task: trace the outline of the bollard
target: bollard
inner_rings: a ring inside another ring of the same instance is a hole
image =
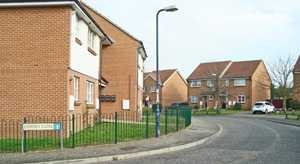
[[[297,120],[299,120],[300,115],[298,115]]]
[[[294,110],[292,110],[292,115],[294,115]]]
[[[280,110],[280,116],[281,114],[281,108]]]
[[[285,119],[289,118],[288,117],[288,114],[287,113]]]

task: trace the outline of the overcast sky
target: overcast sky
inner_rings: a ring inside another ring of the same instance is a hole
[[[145,63],[145,71],[151,71],[156,69],[156,15],[157,11],[167,6],[176,5],[179,10],[175,12],[161,12],[159,16],[159,51],[160,69],[172,69],[177,68],[186,79],[198,65],[203,62],[224,61],[229,60],[234,61],[257,60],[262,59],[266,64],[273,58],[279,56],[286,56],[290,54],[296,59],[300,53],[300,0],[196,0],[95,0],[82,0],[143,42],[147,53],[148,57]]]

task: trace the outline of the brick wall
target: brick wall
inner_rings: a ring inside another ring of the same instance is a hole
[[[177,71],[166,83],[162,89],[163,90],[162,93],[162,105],[165,106],[169,106],[173,103],[180,102],[187,102],[187,85],[183,80]]]
[[[68,78],[67,76],[68,72],[70,49],[70,41],[71,7],[45,7],[43,8],[2,8],[0,11],[0,22],[1,26],[0,33],[0,44],[1,49],[0,54],[1,58],[0,65],[0,119],[19,119],[23,120],[23,116],[34,115],[66,115],[66,109],[68,109]]]
[[[130,111],[136,111],[137,105],[137,50],[140,46],[140,42],[134,39],[125,33],[114,25],[92,10],[85,6],[86,9],[101,27],[109,37],[116,41],[112,45],[103,47],[103,63],[102,69],[103,76],[109,83],[102,91],[102,95],[116,95],[116,102],[102,102],[101,104],[102,112],[109,113],[113,113],[116,111],[122,111],[122,100],[130,100]]]

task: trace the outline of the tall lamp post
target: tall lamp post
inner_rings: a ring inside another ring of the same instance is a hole
[[[175,6],[168,6],[170,7],[165,7],[165,8],[158,11],[156,17],[156,79],[157,83],[156,90],[157,94],[156,101],[157,105],[156,112],[156,138],[159,138],[160,134],[160,119],[159,102],[159,70],[158,54],[158,17],[160,12],[164,11],[171,12],[176,11],[179,9]]]
[[[218,85],[219,79],[219,75],[217,74],[213,74],[211,75],[216,76],[217,80],[216,84],[217,86],[216,91],[217,89],[217,108],[216,113],[218,116],[219,112],[219,83]]]

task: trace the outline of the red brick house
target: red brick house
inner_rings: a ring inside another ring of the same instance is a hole
[[[102,71],[104,76],[110,83],[101,91],[102,96],[101,107],[102,112],[108,113],[112,113],[122,111],[128,111],[141,113],[142,109],[142,105],[143,99],[142,95],[143,93],[143,82],[144,62],[146,59],[147,55],[144,47],[142,41],[136,38],[116,24],[91,7],[86,4],[82,2],[83,6],[109,36],[112,40],[116,41],[112,45],[103,47],[103,60]],[[127,107],[123,106],[126,105]]]
[[[7,0],[0,3],[0,27],[0,44],[1,49],[0,54],[1,58],[0,65],[0,119],[18,119],[23,120],[24,116],[32,115],[34,116],[41,115],[56,116],[61,115],[65,116],[74,113],[84,113],[87,109],[89,113],[96,113],[100,77],[99,74],[100,44],[100,40],[104,40],[103,44],[107,46],[113,43],[96,22],[80,3],[76,0],[62,0],[58,1],[52,0],[45,1],[39,0],[25,0],[21,1],[13,0]]]
[[[179,72],[177,69],[173,69],[169,70],[160,70],[159,73],[159,100],[161,105],[162,103],[162,106],[169,106],[173,103],[180,102],[187,102],[187,82]],[[156,103],[157,96],[156,89],[156,71],[151,71],[153,72],[144,73],[144,99],[145,105],[147,105],[151,106]]]
[[[264,89],[260,86],[262,82],[260,77],[267,77],[263,83],[269,86],[271,82],[269,75],[264,64],[262,60],[257,60],[255,61],[247,61],[237,62],[225,61],[221,62],[201,63],[191,74],[187,79],[188,83],[188,96],[189,104],[192,106],[198,105],[202,108],[216,108],[217,86],[217,75],[219,78],[218,84],[219,92],[219,98],[220,108],[232,108],[235,103],[242,103],[242,109],[250,110],[256,101],[263,101],[270,98],[270,89]]]
[[[293,85],[294,83],[293,92],[293,99],[298,99],[296,100],[300,101],[300,55],[294,67],[293,74]]]

